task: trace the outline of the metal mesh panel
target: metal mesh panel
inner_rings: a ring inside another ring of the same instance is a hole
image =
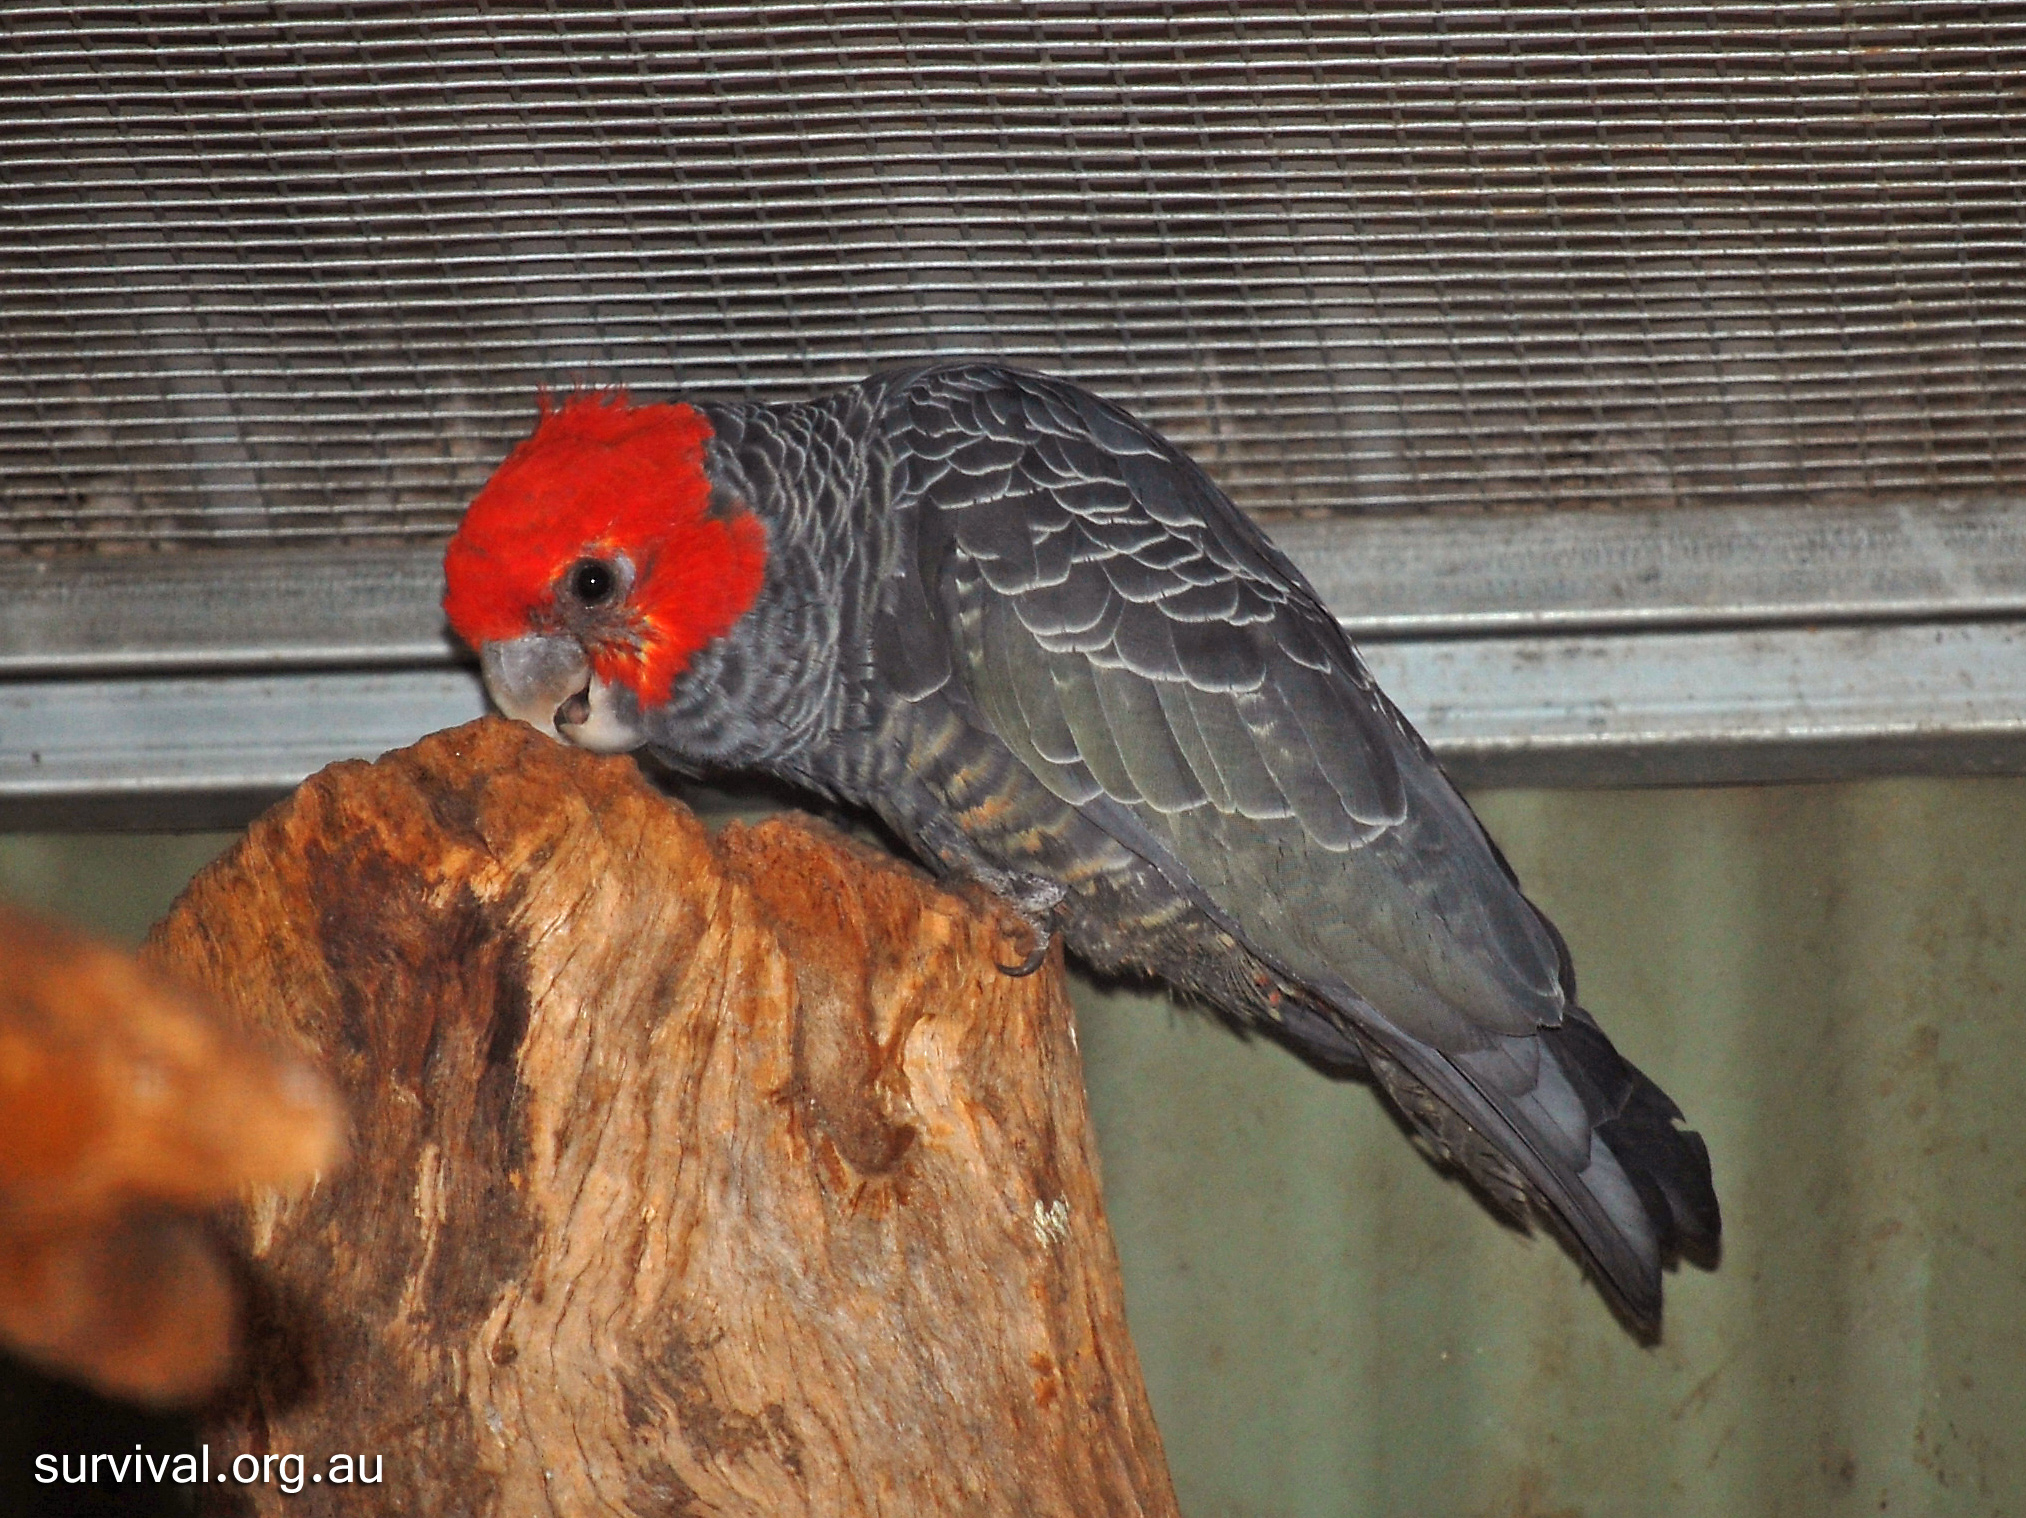
[[[954,3],[467,8],[367,3],[9,6],[0,16],[0,346],[0,549],[440,534],[531,413],[535,385],[587,381],[787,397],[922,353],[992,353],[1082,377],[1165,426],[1255,510],[1857,500],[2014,488],[2026,472],[2026,244],[2017,81],[2026,74],[2026,18],[2015,5],[1566,6]]]

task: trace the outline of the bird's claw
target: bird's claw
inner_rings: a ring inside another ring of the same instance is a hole
[[[973,879],[969,886],[981,903],[987,903],[999,913],[1014,916],[1028,932],[1031,942],[1026,956],[1013,965],[995,961],[1001,972],[1013,977],[1031,976],[1046,962],[1056,935],[1055,916],[1067,893],[1061,884],[1042,877],[1007,873],[990,879]]]
[[[1046,962],[1054,937],[1054,931],[1045,921],[1027,918],[1026,923],[1032,939],[1032,946],[1027,956],[1018,965],[996,964],[999,970],[1010,977],[1023,978],[1034,974]]]

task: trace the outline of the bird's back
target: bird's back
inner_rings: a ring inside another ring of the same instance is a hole
[[[1719,1225],[1706,1152],[1661,1091],[1620,1057],[1575,1000],[1574,976],[1559,934],[1526,899],[1487,835],[1299,573],[1188,458],[1128,415],[1072,385],[987,364],[957,362],[878,376],[845,403],[875,418],[866,502],[887,550],[866,656],[877,716],[870,730],[843,736],[862,795],[932,860],[1018,898],[1027,881],[1055,885],[1068,942],[1102,968],[1146,970],[1285,1040],[1321,1065],[1369,1072],[1440,1158],[1465,1171],[1507,1210],[1532,1210],[1570,1238],[1635,1328],[1657,1328],[1662,1259],[1713,1256]]]

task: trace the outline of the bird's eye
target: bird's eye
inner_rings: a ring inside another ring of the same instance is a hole
[[[586,560],[575,565],[569,573],[568,582],[572,595],[585,606],[595,606],[604,603],[613,593],[617,586],[617,576],[612,566],[599,560]]]

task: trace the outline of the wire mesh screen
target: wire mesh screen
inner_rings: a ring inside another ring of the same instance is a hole
[[[2026,16],[2016,5],[1551,6],[1030,1],[476,8],[427,3],[229,4],[9,5],[0,15],[0,149],[7,171],[0,262],[0,547],[11,551],[443,533],[504,448],[531,423],[536,385],[585,382],[787,398],[920,354],[992,354],[1079,377],[1164,426],[1251,509],[1326,512],[1496,506],[1861,501],[2016,488],[2026,470],[2026,193],[2021,192]]]

